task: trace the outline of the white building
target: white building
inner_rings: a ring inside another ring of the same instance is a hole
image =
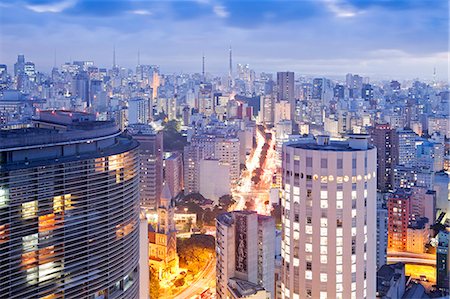
[[[128,103],[128,124],[147,124],[149,120],[150,116],[149,103],[151,102],[147,99],[131,99]]]
[[[282,280],[282,298],[374,298],[376,278],[376,148],[367,145],[367,135],[351,135],[347,141],[331,141],[325,136],[317,136],[317,142],[284,144],[283,149],[283,171],[282,222],[283,226],[282,257],[284,262]]]
[[[222,299],[230,297],[230,289],[233,289],[233,280],[237,279],[243,281],[258,285],[271,294],[269,298],[274,298],[275,281],[274,277],[275,257],[275,223],[272,217],[260,215],[253,211],[233,211],[235,212],[225,213],[217,217],[216,222],[216,256],[217,260],[216,269],[216,282],[217,298]],[[262,298],[258,296],[249,298]]]
[[[199,193],[203,195],[204,197],[214,201],[217,205],[221,196],[229,194],[231,186],[230,179],[230,165],[223,163],[216,159],[208,159],[206,160],[200,160],[199,165]]]

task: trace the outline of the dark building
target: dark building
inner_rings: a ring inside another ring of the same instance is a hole
[[[394,140],[395,130],[390,128],[390,124],[376,124],[374,128],[371,128],[370,132],[371,138],[371,142],[377,149],[377,189],[381,192],[387,192],[393,189],[393,169],[397,162],[396,159],[396,153]]]

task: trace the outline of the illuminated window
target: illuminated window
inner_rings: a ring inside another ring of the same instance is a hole
[[[22,217],[25,219],[29,219],[35,217],[37,214],[38,206],[38,202],[36,201],[32,201],[30,202],[22,203]]]
[[[308,234],[312,234],[312,232],[313,230],[311,225],[306,225],[305,228],[305,232]]]
[[[321,255],[320,258],[321,263],[323,264],[327,264],[327,255]]]
[[[321,218],[321,227],[327,227],[327,218]]]
[[[357,191],[353,190],[352,193],[352,199],[357,199]]]
[[[53,209],[54,213],[59,213],[63,212],[63,208],[64,204],[63,196],[55,196],[53,199]]]
[[[341,274],[337,274],[336,277],[336,282],[338,283],[342,283],[343,281],[343,275]]]
[[[336,236],[341,237],[343,236],[343,229],[341,228],[337,228],[336,232]]]
[[[312,252],[312,244],[310,244],[306,243],[305,246],[305,252]]]
[[[326,200],[321,200],[320,203],[321,208],[328,208],[328,201]]]
[[[41,216],[39,216],[39,222],[38,226],[39,228],[39,232],[43,232],[55,229],[55,225],[56,223],[55,218],[55,214],[51,213],[53,214],[48,214]]]
[[[9,225],[7,224],[3,224],[5,225],[0,225],[0,244],[8,241],[9,239]]]
[[[343,201],[341,200],[337,200],[336,203],[336,208],[339,209],[343,209]]]
[[[0,208],[7,206],[8,202],[8,190],[7,190],[2,187],[0,187]]]
[[[320,228],[320,235],[323,236],[327,236],[327,228]]]
[[[327,245],[327,237],[320,237],[320,244],[323,245]]]
[[[305,273],[305,278],[311,280],[312,278],[312,271],[310,270],[306,270]]]
[[[336,266],[336,270],[337,274],[341,274],[343,273],[343,268],[342,264],[340,264]],[[342,275],[340,275],[341,279],[340,277],[342,283]],[[339,275],[337,275],[338,278]],[[338,280],[337,282],[339,282]]]
[[[327,246],[320,246],[320,253],[323,254],[327,254]]]
[[[338,256],[342,256],[343,252],[343,247],[341,246],[337,246],[336,249],[336,253]]]
[[[320,292],[320,299],[327,299],[327,292]]]
[[[328,192],[326,191],[322,191],[324,190],[320,191],[320,198],[323,199],[327,199],[328,197]]]
[[[323,282],[327,282],[327,273],[320,273],[320,281]]]

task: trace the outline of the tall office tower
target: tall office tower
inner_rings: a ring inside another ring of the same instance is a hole
[[[161,131],[157,132],[154,131],[150,125],[135,124],[128,127],[128,129],[134,139],[140,143],[139,149],[140,163],[140,180],[139,184],[140,204],[143,209],[155,211],[158,205],[161,194],[163,179],[163,135]]]
[[[373,88],[371,84],[363,84],[362,86],[362,90],[361,92],[363,100],[368,101],[371,107],[374,108],[376,107],[376,101],[374,101],[374,99]]]
[[[181,153],[173,153],[169,158],[165,159],[164,177],[170,191],[174,198],[175,198],[180,194],[183,189],[183,161]]]
[[[338,100],[343,100],[345,97],[345,89],[344,85],[338,84],[336,84],[333,91],[334,93],[334,98]]]
[[[273,126],[274,124],[274,117],[275,103],[275,99],[273,95],[269,94],[270,95],[264,95],[260,96],[261,106],[261,114],[260,121],[269,126]]]
[[[24,55],[18,55],[17,61],[14,65],[14,75],[15,77],[20,75],[24,73],[25,63],[25,59]]]
[[[282,214],[282,254],[283,264],[282,287],[282,298],[371,298],[375,297],[376,266],[376,148],[367,144],[368,135],[350,135],[347,141],[330,141],[327,136],[318,136],[316,141],[289,143],[283,144],[283,154],[282,171],[283,175]]]
[[[416,150],[416,166],[419,168],[423,168],[428,169],[434,172],[438,172],[443,170],[444,166],[444,161],[445,149],[443,143],[431,140],[424,140],[426,141],[421,141],[417,143]]]
[[[214,113],[213,92],[212,88],[213,88],[211,83],[202,83],[199,90],[197,100],[196,107],[199,111],[199,112],[209,116]]]
[[[94,116],[83,113],[58,111],[48,112],[43,111],[34,128],[1,131],[0,137],[0,298],[139,298],[139,250],[138,143],[124,134],[111,122],[96,122]]]
[[[346,77],[346,83],[347,87],[349,90],[349,94],[350,98],[355,98],[353,99],[361,98],[362,84],[363,78],[358,75],[347,74]]]
[[[436,279],[437,283],[437,287],[442,290],[448,295],[449,293],[449,287],[450,281],[449,283],[450,261],[449,256],[450,248],[450,244],[449,240],[450,236],[450,229],[448,226],[446,229],[439,232],[437,236],[438,240],[438,243],[436,255],[436,266],[437,274]]]
[[[277,72],[277,101],[285,100],[289,102],[290,106],[291,120],[295,120],[295,93],[294,84],[295,80],[294,76],[294,72]]]
[[[274,278],[275,256],[275,224],[274,219],[268,216],[259,215],[253,211],[233,211],[235,212],[226,213],[219,215],[216,220],[216,255],[217,259],[216,268],[216,281],[217,297],[221,299],[228,298],[243,298],[236,295],[236,293],[244,293],[243,290],[236,292],[236,287],[233,282],[236,281],[243,287],[247,286],[252,289],[255,289],[255,285],[262,287],[268,294],[269,298],[274,298],[274,287],[275,283]],[[262,295],[256,298],[268,298]]]
[[[232,64],[232,49],[230,45],[229,52],[229,67],[228,82],[228,86],[231,91],[233,87],[233,81]]]
[[[396,159],[397,155],[395,154],[396,150],[394,141],[395,137],[395,130],[391,129],[388,124],[376,124],[375,127],[370,130],[371,138],[371,142],[377,149],[377,189],[381,192],[387,192],[393,189],[393,171],[394,167],[397,163]]]
[[[31,82],[35,82],[36,80],[36,73],[35,64],[31,62],[26,62],[24,66],[24,73],[26,74],[28,78]]]
[[[200,161],[202,158],[202,153],[200,148],[192,144],[184,146],[183,157],[184,184],[184,194],[198,193],[200,189],[200,183],[199,179],[200,175]]]
[[[148,124],[149,120],[149,116],[150,102],[148,99],[144,99],[139,98],[135,99],[132,99],[128,101],[128,124],[132,125],[133,124]]]
[[[88,73],[83,71],[79,73],[74,77],[73,82],[73,93],[76,97],[80,98],[82,102],[85,102],[87,107],[90,107],[90,101],[89,94],[90,96],[89,87],[89,77]]]
[[[324,86],[324,79],[322,78],[314,78],[313,80],[312,99],[320,102],[323,100]]]
[[[417,136],[415,132],[409,129],[398,129],[395,134],[394,141],[396,152],[393,154],[395,155],[399,165],[403,165],[408,167],[415,166],[416,162],[416,142]]]
[[[388,199],[387,205],[388,209],[388,249],[399,251],[405,251],[407,246],[407,229],[409,224],[410,192],[404,189],[398,189],[395,193],[391,194]]]

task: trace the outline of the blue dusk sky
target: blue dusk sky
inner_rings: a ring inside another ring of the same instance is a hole
[[[163,73],[180,72],[200,72],[202,52],[206,57],[206,71],[215,74],[226,74],[228,69],[228,47],[232,45],[234,69],[236,63],[248,64],[258,72],[263,71],[271,72],[290,70],[306,75],[344,76],[348,72],[356,73],[373,78],[398,79],[422,78],[430,81],[435,67],[438,79],[448,80],[449,40],[449,5],[447,0],[270,0],[250,0],[232,1],[200,0],[196,1],[82,0],[0,0],[0,63],[5,63],[11,68],[19,53],[25,54],[27,60],[35,62],[38,70],[49,71],[54,64],[55,52],[57,65],[72,60],[93,60],[97,66],[112,66],[112,48],[115,44],[117,62],[120,66],[133,67],[137,64],[137,53],[139,49],[141,64],[159,64]]]

